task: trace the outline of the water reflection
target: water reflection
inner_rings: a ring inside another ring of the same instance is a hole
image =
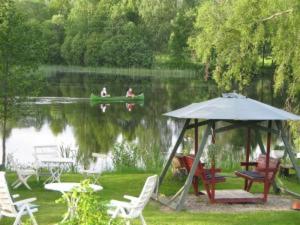
[[[160,79],[147,77],[137,78],[126,76],[121,76],[82,74],[57,74],[56,76],[50,77],[42,95],[51,97],[43,97],[31,99],[30,104],[22,104],[17,106],[23,113],[12,122],[10,134],[7,141],[7,151],[25,162],[29,162],[33,160],[32,154],[33,146],[54,144],[61,145],[70,145],[78,149],[78,161],[88,168],[93,152],[112,154],[115,143],[121,140],[130,143],[137,143],[139,158],[143,167],[150,170],[159,169],[174,142],[183,124],[182,122],[161,116],[164,113],[194,102],[198,102],[219,96],[221,92],[213,85],[201,82],[199,78],[188,78]],[[118,96],[124,95],[124,91],[130,86],[138,93],[145,93],[145,104],[109,104],[91,105],[89,101],[90,94],[99,92],[99,87],[108,87],[111,95]],[[221,144],[224,154],[220,160],[228,162],[228,167],[241,159],[241,152],[244,147],[244,130],[236,130],[217,136],[217,142]],[[274,102],[275,106],[282,107],[283,99],[275,99],[267,94],[265,88],[259,83],[244,91],[248,96],[259,100],[263,98],[264,102]],[[191,130],[186,136],[194,137]],[[253,140],[252,146],[254,150],[257,144]],[[268,86],[270,82],[266,80],[263,85]],[[260,90],[264,92],[261,96]],[[204,131],[200,129],[200,134]]]
[[[105,113],[107,109],[110,105],[108,104],[100,104],[100,108],[103,113]]]

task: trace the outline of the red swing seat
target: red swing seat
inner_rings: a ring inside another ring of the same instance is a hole
[[[213,202],[214,197],[215,193],[215,185],[216,183],[225,182],[225,177],[219,175],[215,173],[217,172],[221,172],[221,169],[216,169],[214,168],[210,169],[206,169],[204,168],[204,164],[199,162],[199,163],[196,169],[192,182],[195,195],[199,195],[198,182],[199,184],[199,177],[202,181],[205,189],[211,202]],[[179,160],[189,173],[192,167],[192,165],[194,161],[194,155],[187,155],[189,156],[184,156],[178,157]]]
[[[271,185],[275,178],[279,168],[280,162],[280,161],[281,160],[270,157],[269,162],[268,176],[266,180],[265,177],[266,171],[266,155],[261,154],[258,158],[257,162],[243,162],[242,161],[241,166],[254,166],[254,170],[250,170],[236,171],[235,174],[239,177],[241,177],[245,179],[245,185],[244,190],[248,191],[249,192],[252,186],[253,182],[264,183],[266,182],[267,187],[264,194],[268,194]]]

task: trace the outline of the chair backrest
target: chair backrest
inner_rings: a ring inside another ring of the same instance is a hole
[[[155,189],[156,185],[157,185],[158,177],[157,175],[153,175],[153,176],[148,177],[140,194],[137,201],[133,204],[133,208],[130,211],[128,216],[135,217],[139,216],[148,202]]]
[[[60,158],[60,155],[58,147],[55,145],[47,145],[43,146],[34,146],[34,155],[36,166],[36,167],[40,167],[42,166],[40,161],[41,159],[50,158]]]
[[[280,163],[280,159],[278,159],[270,157],[269,162],[269,168],[271,169],[275,169],[275,171],[273,172],[269,172],[268,175],[269,179],[273,179],[275,176],[279,168]],[[256,165],[255,170],[257,170],[257,172],[264,174],[264,172],[261,172],[260,169],[265,169],[266,167],[266,155],[260,154],[257,160],[257,167]]]
[[[10,217],[14,217],[17,213],[16,209],[14,205],[10,194],[9,191],[5,176],[5,172],[0,171],[0,215],[2,215]]]
[[[22,169],[20,167],[17,163],[12,154],[9,154],[7,157],[8,160],[10,164],[12,170],[17,172],[18,175],[20,173]]]
[[[187,170],[189,173],[191,169],[194,161],[194,156],[190,155],[186,156],[183,156],[181,159],[183,164]],[[203,168],[203,164],[199,162],[194,175],[195,176],[199,177],[204,170]]]

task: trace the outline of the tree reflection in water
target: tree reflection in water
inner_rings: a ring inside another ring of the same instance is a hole
[[[107,153],[112,152],[114,145],[120,138],[129,143],[135,142],[137,146],[137,153],[143,167],[148,170],[159,170],[180,130],[182,125],[182,121],[173,120],[162,115],[164,113],[191,103],[203,101],[220,95],[221,91],[212,84],[203,82],[200,78],[159,78],[118,76],[108,75],[76,74],[57,74],[56,76],[50,77],[42,95],[47,96],[63,97],[61,102],[42,104],[22,104],[17,106],[21,111],[26,106],[26,113],[21,113],[10,125],[12,131],[19,128],[34,127],[38,132],[45,124],[49,124],[50,135],[57,136],[61,134],[70,126],[78,151],[77,158],[81,164],[86,165],[90,161],[92,152]],[[131,106],[121,104],[99,105],[91,106],[88,99],[91,93],[96,91],[103,85],[109,88],[111,95],[121,96],[129,85],[137,92],[145,94],[145,101],[143,105],[136,104]],[[244,146],[244,130],[237,130],[217,136],[217,142],[224,150],[222,161],[229,162],[223,166],[230,167],[235,163],[240,161],[240,154]],[[256,90],[260,90],[261,82],[246,90],[244,94],[259,100],[260,94],[256,94]],[[12,152],[19,147],[17,142],[9,145],[8,151]],[[32,146],[23,146],[24,153],[35,144],[36,138],[32,135]],[[275,98],[274,106],[282,107],[283,101]],[[78,100],[70,102],[62,100],[68,96]],[[264,93],[265,102],[274,98],[269,97]],[[254,141],[251,145],[255,148],[256,144]],[[193,137],[192,133],[187,132],[189,136]],[[203,130],[199,129],[200,135]],[[267,79],[264,84],[268,83]]]

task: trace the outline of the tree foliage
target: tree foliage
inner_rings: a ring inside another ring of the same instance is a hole
[[[195,17],[186,12],[193,10],[200,0],[113,0],[114,1],[100,0],[13,0],[16,4],[18,9],[24,13],[24,19],[28,21],[35,21],[42,24],[43,32],[42,36],[47,48],[46,57],[44,63],[51,64],[67,64],[87,66],[107,66],[130,67],[151,67],[154,62],[154,54],[165,54],[170,52],[173,58],[177,60],[183,57],[189,58],[186,41],[193,28],[193,22]]]
[[[197,57],[204,63],[210,66],[215,81],[222,87],[226,89],[236,88],[241,90],[246,86],[250,84],[254,77],[259,77],[262,71],[261,69],[267,57],[273,62],[269,63],[274,67],[275,85],[275,90],[280,91],[289,81],[296,85],[299,74],[299,52],[300,48],[299,35],[300,18],[299,8],[300,2],[297,0],[286,1],[282,0],[275,1],[267,0],[262,1],[256,0],[228,0],[226,1],[207,1],[198,8],[197,16],[195,24],[196,34],[190,38],[190,45],[194,50]],[[290,94],[294,89],[293,85],[287,88]]]
[[[76,2],[71,10],[67,20],[66,29],[66,37],[61,49],[63,58],[70,64],[83,65],[103,65],[123,67],[132,67],[136,66],[143,67],[151,67],[153,60],[153,54],[151,49],[147,42],[140,25],[140,18],[136,8],[132,1],[116,1],[110,2],[102,0],[98,1],[81,0]]]
[[[39,62],[43,59],[44,53],[44,44],[41,40],[42,33],[38,22],[34,20],[24,20],[25,16],[17,8],[13,0],[0,0],[0,88],[0,114],[3,156],[5,153],[5,139],[8,134],[7,125],[8,119],[15,114],[11,107],[23,96],[25,96],[35,91],[34,84],[39,80],[32,77],[32,73],[37,67]]]

